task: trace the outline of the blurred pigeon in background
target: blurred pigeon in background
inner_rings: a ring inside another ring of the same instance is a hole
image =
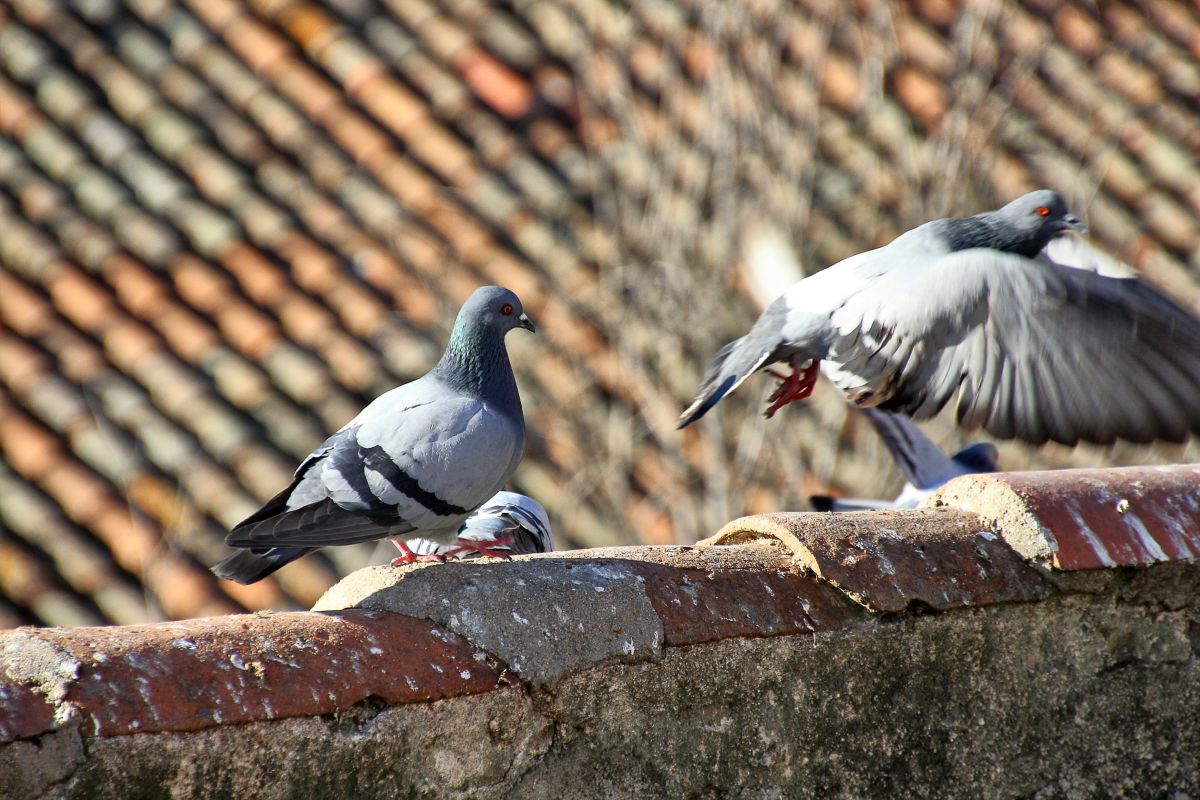
[[[514,555],[552,552],[554,548],[548,515],[539,502],[525,495],[501,490],[468,518],[459,529],[454,543],[444,543],[420,537],[407,540],[406,544],[413,555],[412,561],[425,560],[468,559],[484,556],[506,558]],[[402,557],[392,563],[402,561]]]
[[[906,478],[906,484],[894,501],[842,498],[819,495],[808,498],[813,511],[850,511],[887,508],[915,508],[938,488],[953,478],[966,474],[992,472],[998,470],[998,451],[992,443],[980,442],[969,445],[949,457],[914,423],[906,417],[877,409],[862,409],[871,422]]]
[[[853,402],[928,420],[957,394],[957,421],[966,428],[982,427],[997,437],[1043,443],[1179,440],[1200,429],[1200,319],[1137,278],[1115,277],[1099,264],[1070,267],[1039,255],[1058,235],[1085,229],[1057,193],[1039,189],[995,210],[971,217],[936,220],[905,233],[883,247],[851,257],[800,281],[769,305],[746,335],[725,345],[715,357],[691,406],[681,415],[680,428],[694,422],[755,371],[783,361],[792,368],[771,397],[767,415],[810,394],[819,369]]]
[[[383,394],[312,453],[299,467],[292,483],[257,512],[233,528],[225,543],[243,549],[213,567],[216,575],[243,583],[253,583],[314,549],[325,546],[350,544],[389,537],[404,554],[408,548],[398,538],[413,533],[439,542],[452,540],[462,523],[509,480],[524,452],[525,429],[520,399],[503,340],[514,327],[535,330],[516,295],[503,287],[487,286],[475,291],[459,312],[446,349],[437,365],[422,377]]]

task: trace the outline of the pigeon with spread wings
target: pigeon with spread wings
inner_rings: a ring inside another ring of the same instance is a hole
[[[1057,236],[1084,228],[1057,193],[1039,189],[996,210],[969,217],[936,220],[909,231],[881,248],[856,255],[802,280],[769,305],[748,333],[719,350],[692,405],[681,415],[680,428],[694,422],[759,369],[782,362],[792,367],[771,398],[767,414],[810,394],[819,369],[853,404],[901,413],[917,419],[931,418],[956,396],[956,418],[966,428],[982,427],[997,437],[1044,443],[1180,440],[1200,429],[1200,319],[1140,279],[1057,263],[1042,252]]]

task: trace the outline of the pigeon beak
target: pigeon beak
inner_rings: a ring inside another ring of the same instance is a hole
[[[523,313],[518,317],[519,327],[523,328],[531,332],[536,332],[535,325],[525,313]]]
[[[1062,223],[1065,229],[1075,231],[1084,234],[1088,232],[1087,226],[1078,218],[1072,214],[1067,214],[1062,219]]]

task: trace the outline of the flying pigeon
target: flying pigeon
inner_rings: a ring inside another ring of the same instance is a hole
[[[1041,252],[1062,233],[1086,230],[1057,193],[1039,189],[995,210],[970,217],[935,220],[909,231],[881,248],[856,255],[800,281],[769,305],[746,335],[727,344],[716,355],[691,406],[681,415],[680,428],[694,422],[759,369],[784,361],[793,368],[771,396],[767,415],[811,393],[819,369],[854,403],[928,420],[957,394],[956,420],[967,429],[982,427],[997,437],[1039,442],[1181,441],[1191,432],[1200,432],[1200,319],[1137,278],[1115,276],[1098,265],[1066,265]]]
[[[393,560],[393,564],[411,561],[477,558],[481,556],[507,558],[513,555],[551,552],[554,548],[549,520],[544,508],[535,500],[525,495],[501,490],[472,514],[459,528],[454,543],[444,543],[421,537],[410,539],[404,543],[412,554],[407,559],[404,554]]]
[[[915,423],[903,416],[873,408],[863,410],[906,478],[906,484],[894,501],[837,498],[821,495],[809,497],[810,506],[816,511],[847,511],[888,508],[915,508],[938,488],[959,475],[997,471],[998,455],[995,445],[987,442],[980,442],[969,445],[952,456],[945,454]]]
[[[233,528],[225,543],[243,549],[213,567],[216,575],[243,583],[252,583],[318,547],[416,535],[444,542],[453,539],[461,524],[508,481],[523,455],[525,432],[521,404],[504,342],[506,333],[515,328],[535,330],[515,293],[495,285],[477,289],[459,311],[448,345],[437,365],[422,377],[383,394],[303,460],[291,484],[257,512]]]

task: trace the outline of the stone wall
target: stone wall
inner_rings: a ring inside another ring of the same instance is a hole
[[[0,635],[0,797],[263,797],[1174,797],[1200,794],[1200,466],[975,476],[953,482],[923,510],[842,515],[778,514],[737,520],[701,546],[603,549],[485,563],[366,569],[345,579],[309,613],[260,614],[116,628],[23,629]]]

